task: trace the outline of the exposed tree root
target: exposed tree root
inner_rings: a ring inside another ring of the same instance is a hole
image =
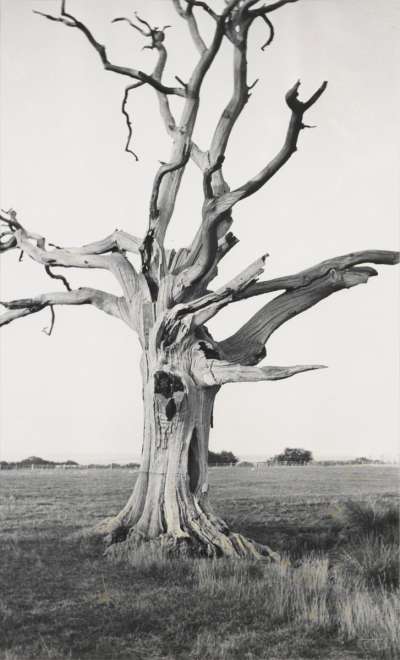
[[[199,529],[191,534],[183,533],[179,535],[168,533],[162,534],[155,538],[149,538],[135,527],[128,528],[122,525],[117,515],[103,520],[93,526],[83,528],[72,533],[69,539],[102,538],[106,547],[104,554],[110,561],[134,563],[145,552],[145,557],[176,559],[215,558],[247,559],[277,562],[281,560],[280,555],[272,550],[269,546],[261,544],[238,533],[233,532],[224,524],[223,529],[215,527],[212,540],[210,538],[210,526],[207,531],[207,535]]]
[[[161,535],[154,539],[149,539],[134,528],[128,531],[121,527],[106,536],[107,548],[104,555],[113,561],[121,561],[134,562],[137,555],[145,548],[148,555],[164,556],[168,558],[218,558],[222,557],[236,559],[248,559],[274,561],[280,561],[280,556],[271,550],[268,546],[259,544],[237,533],[226,531],[225,533],[216,535],[212,542],[205,542],[194,535],[184,534],[180,536],[168,533]]]

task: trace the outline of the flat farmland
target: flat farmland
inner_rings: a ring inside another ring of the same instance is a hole
[[[340,503],[349,499],[390,499],[398,496],[398,469],[394,466],[316,466],[303,467],[274,467],[257,470],[249,468],[210,468],[210,497],[216,511],[240,530],[249,533],[249,527],[255,527],[259,541],[265,541],[268,534],[278,530],[297,528],[302,524],[311,528],[336,517]],[[52,529],[62,529],[66,532],[90,525],[119,511],[128,499],[136,479],[136,472],[126,469],[98,469],[82,470],[71,469],[67,470],[13,470],[0,472],[1,487],[0,508],[1,534],[35,534]]]
[[[313,466],[305,467],[274,467],[256,471],[248,468],[210,468],[210,494],[215,510],[235,529],[279,551],[285,560],[279,565],[248,562],[171,560],[143,552],[133,565],[111,563],[103,557],[103,543],[88,536],[73,534],[118,511],[126,502],[137,475],[128,469],[1,471],[0,476],[0,655],[3,660],[58,658],[94,660],[122,659],[145,660],[243,660],[322,658],[397,658],[400,654],[398,579],[398,469],[393,466]],[[369,527],[364,535],[365,519]]]

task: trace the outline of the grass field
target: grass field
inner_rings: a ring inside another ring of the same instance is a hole
[[[97,540],[71,537],[71,533],[118,511],[127,500],[136,475],[126,470],[54,471],[3,471],[0,475],[1,562],[0,567],[0,657],[9,660],[24,658],[81,658],[97,660],[116,658],[185,660],[190,659],[254,660],[264,658],[335,658],[400,657],[398,581],[398,471],[392,466],[312,466],[308,467],[277,467],[258,472],[243,468],[212,468],[210,474],[212,499],[216,510],[238,531],[270,545],[286,557],[282,564],[273,566],[249,562],[169,561],[162,557],[139,555],[134,565],[112,565],[102,557],[102,548]]]

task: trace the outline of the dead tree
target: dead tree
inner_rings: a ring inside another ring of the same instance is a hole
[[[364,283],[378,272],[366,263],[393,264],[399,261],[397,252],[377,250],[355,252],[324,261],[301,272],[272,280],[260,281],[267,255],[262,255],[222,287],[215,290],[209,285],[217,274],[219,264],[238,241],[231,231],[233,209],[240,201],[258,192],[296,152],[300,135],[307,126],[305,115],[327,89],[326,81],[307,99],[301,99],[299,80],[287,92],[285,99],[290,121],[281,148],[259,172],[232,191],[224,176],[223,165],[230,135],[249,98],[251,87],[247,78],[248,35],[255,20],[263,20],[269,33],[265,46],[274,40],[273,14],[294,0],[278,0],[261,6],[258,0],[228,0],[220,14],[202,0],[171,0],[178,16],[186,22],[199,56],[188,82],[170,86],[163,81],[166,62],[165,29],[153,27],[140,17],[114,19],[126,21],[148,41],[146,47],[155,50],[156,62],[152,74],[111,63],[104,47],[84,23],[68,12],[63,0],[60,15],[41,14],[47,18],[79,31],[98,55],[105,69],[129,79],[122,105],[131,138],[131,127],[125,104],[129,93],[136,87],[149,84],[157,96],[161,117],[172,142],[171,159],[156,172],[151,195],[147,231],[142,239],[120,230],[101,240],[76,248],[47,245],[45,237],[31,231],[13,209],[1,213],[0,251],[19,250],[45,268],[46,273],[66,289],[2,303],[6,310],[0,317],[0,326],[49,307],[52,314],[51,333],[56,305],[91,305],[123,321],[137,334],[142,348],[141,368],[143,381],[144,427],[141,468],[131,496],[125,507],[113,518],[102,523],[97,530],[109,537],[108,555],[127,558],[143,540],[161,544],[170,550],[203,556],[274,557],[274,552],[230,530],[211,510],[208,499],[207,452],[215,398],[222,385],[232,382],[278,380],[321,367],[317,365],[281,366],[258,366],[266,355],[265,345],[272,333],[284,323],[335,292]],[[202,84],[224,41],[229,40],[233,56],[233,93],[221,115],[206,149],[201,149],[192,139],[200,104]],[[165,240],[188,159],[195,161],[203,181],[204,199],[191,245],[177,250],[166,249]],[[205,324],[228,304],[272,292],[278,293],[230,337],[216,342]],[[66,276],[54,273],[53,268],[107,269],[117,278],[122,292],[119,297],[94,288],[71,289]],[[213,26],[209,44],[201,36],[196,12],[207,12]],[[172,96],[180,98],[183,107],[177,121],[169,105]],[[141,257],[141,269],[135,269],[129,257],[135,254]]]

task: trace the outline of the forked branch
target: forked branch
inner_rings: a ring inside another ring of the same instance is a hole
[[[200,101],[200,92],[204,79],[220,48],[225,34],[225,22],[233,8],[238,4],[239,0],[230,0],[221,15],[217,17],[215,30],[210,44],[202,53],[192,72],[186,87],[186,99],[179,124],[176,131],[173,151],[170,162],[178,162],[182,157],[186,145],[191,143],[193,133],[197,118]],[[166,231],[173,213],[183,173],[185,168],[183,167],[165,177],[160,188],[159,202],[160,213],[155,235],[158,245],[163,246]],[[196,161],[201,162],[201,154],[196,147]]]
[[[33,12],[53,21],[60,22],[69,27],[76,28],[84,35],[98,54],[105,69],[137,80],[143,84],[148,84],[156,90],[165,94],[172,94],[183,97],[186,95],[185,89],[181,88],[166,86],[151,75],[139,70],[133,68],[116,65],[111,63],[108,58],[105,46],[99,43],[86,25],[65,10],[65,0],[61,4],[61,11],[60,16],[54,16],[35,10]]]
[[[157,62],[153,71],[152,76],[155,80],[161,83],[167,60],[167,51],[164,44],[165,38],[165,31],[169,26],[165,26],[161,29],[157,28],[152,28],[149,23],[141,18],[135,13],[136,19],[141,25],[136,24],[128,18],[117,18],[113,20],[114,23],[124,21],[128,23],[131,27],[135,29],[146,38],[150,39],[150,44],[145,46],[144,49],[157,50],[158,54]],[[170,107],[168,95],[161,91],[157,90],[157,95],[160,108],[160,113],[166,129],[169,135],[173,136],[176,129],[176,122]],[[125,94],[122,108],[126,118],[129,131],[129,137],[131,134],[131,123],[126,108],[127,97],[131,89],[141,83],[137,83],[127,88]],[[141,27],[143,24],[145,28]]]
[[[325,80],[312,96],[307,101],[300,101],[298,98],[298,91],[301,81],[297,81],[293,87],[286,94],[286,102],[291,111],[291,115],[285,141],[282,147],[275,157],[254,177],[239,188],[223,195],[218,199],[213,212],[217,215],[225,212],[230,209],[239,201],[255,193],[271,179],[281,168],[297,150],[297,143],[300,133],[306,126],[303,122],[304,113],[318,100],[328,86]]]
[[[193,7],[201,5],[207,12],[215,17],[213,10],[205,3],[200,3],[192,1],[185,2],[186,6],[182,7],[180,0],[172,0],[173,5],[179,16],[186,20],[191,36],[196,47],[200,54],[204,53],[207,47],[200,33],[197,21],[193,12]]]
[[[338,291],[356,286],[367,282],[369,278],[378,274],[374,268],[367,266],[358,266],[362,263],[389,264],[395,264],[399,262],[399,253],[388,251],[363,251],[328,260],[296,275],[276,280],[281,288],[287,288],[286,292],[275,298],[262,307],[256,314],[233,335],[220,343],[224,356],[230,361],[242,364],[254,364],[265,355],[262,348],[275,330],[288,320],[316,304],[323,299]],[[244,298],[274,289],[266,283],[252,284],[246,291],[239,294],[236,299]]]
[[[298,0],[278,0],[270,4],[266,4],[259,8],[252,10],[252,15],[262,16],[272,12],[288,4],[290,4],[300,1]],[[251,5],[255,5],[258,0],[251,0]]]
[[[124,299],[97,289],[87,288],[81,288],[70,291],[57,292],[42,294],[32,298],[13,300],[8,302],[0,301],[0,303],[7,311],[0,315],[0,326],[6,325],[12,321],[40,311],[47,307],[52,307],[56,305],[80,305],[89,304],[104,312],[127,322],[127,316]]]
[[[137,239],[124,232],[116,232],[102,241],[78,248],[63,249],[58,247],[51,250],[46,250],[46,241],[43,236],[29,231],[17,220],[16,212],[12,209],[0,214],[0,219],[12,233],[12,240],[9,249],[19,248],[25,254],[46,268],[60,267],[89,269],[94,268],[109,270],[117,279],[128,301],[132,301],[139,289],[138,276],[133,266],[124,255],[124,250],[138,251]],[[60,276],[56,279],[65,279]]]
[[[234,278],[214,292],[207,294],[189,302],[176,305],[170,313],[170,318],[181,318],[186,315],[190,315],[195,326],[203,325],[224,307],[235,300],[254,282],[259,278],[264,271],[267,253],[256,260]],[[180,291],[185,291],[185,281],[177,279],[177,284],[178,290],[174,292],[174,297],[178,300]],[[183,279],[186,273],[183,273]]]
[[[218,240],[229,230],[232,223],[231,209],[238,201],[255,192],[272,177],[296,149],[298,135],[304,126],[302,119],[304,113],[317,99],[326,87],[326,83],[307,101],[302,103],[297,98],[298,82],[287,94],[286,101],[293,113],[284,145],[276,157],[255,177],[242,187],[231,192],[222,172],[222,163],[232,131],[250,96],[250,90],[254,85],[247,85],[247,54],[248,32],[253,20],[259,16],[265,20],[270,29],[270,36],[264,47],[273,41],[274,32],[272,24],[264,11],[260,14],[248,10],[256,3],[252,0],[245,0],[235,6],[226,20],[226,33],[233,45],[233,93],[218,122],[213,136],[208,156],[210,165],[205,172],[204,182],[205,200],[202,225],[196,234],[189,251],[187,262],[188,271],[187,280],[192,283],[204,278],[205,282],[210,281],[210,274],[216,272],[217,250]],[[276,7],[269,6],[268,10],[273,11]]]
[[[186,144],[180,157],[176,162],[168,163],[161,163],[161,166],[158,170],[154,180],[153,185],[150,202],[150,229],[155,229],[155,226],[160,213],[158,206],[158,198],[161,184],[165,175],[176,171],[184,167],[188,162],[190,155],[190,146]]]
[[[231,15],[229,23],[229,32],[233,37],[233,88],[232,95],[219,119],[213,135],[209,152],[209,158],[211,163],[217,162],[225,153],[231,132],[250,96],[250,91],[247,81],[247,46],[248,32],[251,22],[245,9],[237,9],[235,13]],[[214,178],[214,190],[216,197],[229,190],[223,179],[222,172],[218,169]]]

